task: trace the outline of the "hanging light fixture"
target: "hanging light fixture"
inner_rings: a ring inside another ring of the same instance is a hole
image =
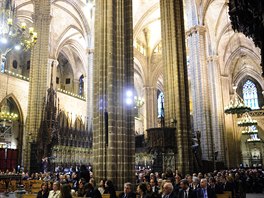
[[[258,134],[258,131],[255,126],[247,126],[247,128],[246,126],[244,130],[242,130],[242,134],[245,135]]]
[[[237,94],[236,89],[238,87],[234,86],[233,88],[234,90],[234,94],[229,103],[224,109],[224,112],[227,114],[243,114],[243,113],[251,111],[251,108],[249,106],[245,105],[244,100]]]
[[[15,0],[0,0],[0,60],[1,58],[0,67],[0,71],[4,73],[5,71],[7,74],[7,83],[6,96],[2,104],[0,114],[0,122],[2,127],[6,127],[9,123],[18,119],[18,115],[14,112],[10,112],[10,108],[8,104],[9,103],[7,95],[8,91],[8,82],[9,76],[5,65],[7,54],[13,50],[21,50],[19,49],[27,50],[31,49],[35,45],[37,41],[37,34],[34,30],[33,27],[27,28],[27,24],[24,22],[19,22],[16,17],[15,4]]]
[[[237,123],[239,127],[243,127],[257,125],[257,121],[253,119],[252,118],[248,113],[249,112],[247,112],[243,114],[241,120],[240,119]]]
[[[1,68],[1,72],[5,72],[5,63],[6,57],[9,52],[13,50],[18,50],[22,49],[27,50],[33,47],[35,44],[37,40],[37,33],[35,32],[33,27],[27,28],[27,24],[24,22],[19,23],[17,19],[16,18],[15,5],[15,1],[11,0],[0,0],[0,48]]]
[[[144,104],[144,102],[143,98],[139,97],[140,96],[135,96],[134,99],[135,107],[133,108],[137,109],[137,114],[135,118],[138,119],[140,119],[140,110]]]
[[[262,141],[258,136],[257,134],[253,134],[252,136],[251,134],[249,139],[247,139],[247,143],[253,143],[262,142]]]
[[[10,108],[8,104],[8,100],[6,97],[3,102],[3,104],[1,108],[0,117],[0,121],[1,121],[3,126],[5,126],[6,123],[16,121],[18,118],[18,114],[14,113],[12,113],[10,112]]]

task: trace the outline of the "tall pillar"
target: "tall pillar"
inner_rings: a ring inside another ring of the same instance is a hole
[[[51,73],[52,75],[52,79],[53,87],[56,91],[57,86],[56,82],[57,72],[57,67],[59,63],[56,59],[48,59],[47,74],[47,87],[50,87],[51,79]]]
[[[31,52],[30,78],[29,89],[28,114],[26,124],[26,143],[24,146],[25,156],[24,166],[28,171],[30,168],[30,163],[31,143],[36,142],[38,133],[40,126],[42,115],[43,106],[46,95],[47,87],[47,69],[49,53],[48,49],[49,41],[49,32],[51,18],[50,13],[50,1],[42,0],[34,0],[34,9],[33,19],[35,27],[35,30],[38,34],[38,39],[36,44]]]
[[[87,106],[87,127],[89,136],[92,136],[93,130],[92,131],[93,121],[93,67],[94,55],[94,51],[93,49],[89,49],[88,54],[88,74],[86,82],[87,82],[87,92],[86,96]]]
[[[227,167],[238,167],[241,162],[241,147],[240,149],[241,141],[241,132],[238,126],[237,125],[237,115],[229,114],[224,116],[225,129],[224,140],[225,141],[226,159]],[[230,78],[227,76],[221,76],[222,92],[222,93],[226,93],[223,96],[223,101],[224,107],[228,105],[234,93],[230,92],[230,88],[233,92],[233,90],[230,86],[231,82]]]
[[[95,20],[95,41],[94,64],[93,80],[94,90],[93,128],[94,168],[94,175],[97,180],[104,178],[111,179],[120,191],[123,187],[123,183],[127,181],[134,182],[135,147],[134,126],[133,104],[128,105],[125,103],[127,95],[126,91],[134,89],[133,81],[134,77],[133,60],[133,45],[132,6],[132,0],[123,1],[109,0],[105,1],[99,0],[96,1]],[[133,100],[133,96],[129,99]]]
[[[157,127],[157,117],[158,119],[157,112],[157,89],[154,87],[149,87],[145,86],[144,88],[145,108],[145,113],[144,118],[145,116],[144,122],[145,120],[144,127],[144,131],[146,131],[146,129]]]
[[[177,169],[184,174],[192,171],[191,139],[190,116],[188,86],[187,67],[186,59],[185,38],[183,6],[183,0],[177,0],[169,1],[167,0],[160,0],[161,21],[162,45],[163,49],[162,50],[164,69],[164,82],[165,114],[165,125],[170,126],[170,120],[172,119],[177,121],[176,126],[177,127],[176,134],[177,147],[176,166]]]
[[[211,99],[208,101],[211,101],[211,115],[213,142],[214,147],[213,148],[215,160],[218,161],[225,162],[225,158],[224,139],[224,112],[223,99],[221,89],[221,82],[220,67],[217,55],[213,55],[207,58],[207,60],[209,69],[209,82],[211,86],[209,86],[209,92],[210,90]]]
[[[188,43],[190,51],[190,75],[192,80],[191,85],[192,94],[193,102],[193,119],[194,131],[201,131],[201,141],[202,155],[202,159],[212,161],[214,157],[213,146],[213,142],[211,121],[210,117],[211,115],[210,102],[209,98],[210,98],[208,82],[209,82],[208,74],[209,74],[208,70],[208,66],[206,56],[206,43],[205,36],[206,30],[204,26],[197,25],[193,27],[188,31]]]
[[[85,90],[88,90],[86,91],[87,111],[87,127],[88,133],[90,140],[92,139],[93,129],[93,94],[93,81],[94,53],[94,30],[95,24],[94,26],[95,20],[95,7],[94,5],[95,1],[93,1],[89,2],[94,4],[93,5],[91,8],[89,17],[91,26],[90,25],[91,31],[89,36],[88,34],[88,41],[87,46],[88,46],[87,50],[88,56],[88,69],[86,82],[85,84],[87,85]],[[92,142],[89,141],[89,146],[92,146]]]

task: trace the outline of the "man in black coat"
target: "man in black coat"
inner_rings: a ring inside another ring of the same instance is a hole
[[[124,192],[123,192],[119,194],[119,198],[136,198],[136,192],[135,194],[132,190],[132,184],[128,182],[124,184]]]
[[[200,187],[201,188],[197,189],[196,196],[198,198],[216,198],[216,194],[215,193],[207,184],[207,180],[204,178],[202,179],[201,179],[200,183]]]
[[[180,181],[180,185],[181,189],[179,191],[178,198],[196,198],[195,192],[197,191],[192,190],[189,186],[189,182],[185,179],[184,179]]]

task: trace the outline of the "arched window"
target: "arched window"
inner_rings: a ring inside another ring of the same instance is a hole
[[[82,74],[79,79],[79,95],[83,96],[84,90],[83,91],[84,87],[84,79],[83,81],[84,77]]]
[[[245,84],[243,86],[243,97],[245,104],[253,109],[259,109],[258,98],[256,85],[250,80],[247,80]]]
[[[17,66],[18,64],[16,60],[13,60],[13,61],[12,65],[14,69],[17,69]]]
[[[163,92],[162,92],[158,90],[158,101],[157,99],[158,105],[158,118],[163,117],[164,117],[164,96]]]

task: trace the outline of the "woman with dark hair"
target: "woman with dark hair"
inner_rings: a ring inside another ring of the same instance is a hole
[[[94,188],[94,187],[91,183],[87,183],[89,184],[86,184],[87,192],[85,197],[98,198],[102,198],[101,194],[99,190]]]
[[[48,182],[43,182],[41,186],[41,190],[38,192],[37,197],[38,198],[48,198],[49,195]]]
[[[99,190],[101,194],[104,194],[105,188],[105,181],[106,180],[102,179],[99,184],[98,190]]]
[[[61,191],[60,196],[60,198],[72,198],[71,191],[71,189],[69,185],[67,184],[63,184],[61,187],[60,193]]]
[[[105,183],[105,190],[104,194],[110,194],[110,198],[117,198],[115,188],[112,181],[111,180],[107,180]]]
[[[137,190],[138,195],[139,193],[139,198],[146,198],[150,196],[147,196],[147,187],[146,183],[142,183],[138,185]]]
[[[82,177],[79,181],[78,186],[77,195],[78,197],[82,197],[86,194],[85,183],[86,185],[85,180],[84,177],[83,179]]]

